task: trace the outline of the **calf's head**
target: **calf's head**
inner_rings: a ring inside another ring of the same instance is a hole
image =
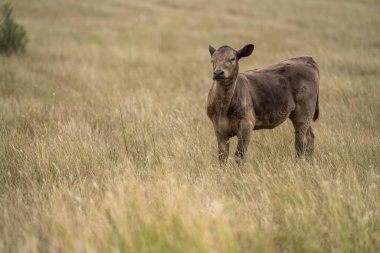
[[[254,49],[254,44],[248,44],[241,49],[237,51],[229,46],[222,46],[216,50],[215,48],[210,45],[209,47],[209,51],[211,55],[211,61],[213,65],[213,79],[221,83],[226,83],[226,84],[230,83],[235,80],[238,74],[239,68],[238,62],[242,57],[246,57],[250,55]]]

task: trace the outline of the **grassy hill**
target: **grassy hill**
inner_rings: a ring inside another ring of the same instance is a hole
[[[18,0],[13,2],[15,19],[27,29],[30,42],[25,53],[9,57],[0,56],[0,252],[285,252],[378,252],[380,248],[380,29],[379,1],[303,0],[238,1],[164,0],[134,1],[107,0],[80,1]],[[289,122],[271,131],[257,131],[253,133],[246,165],[239,169],[231,160],[226,168],[219,168],[216,152],[216,142],[211,124],[204,112],[207,94],[212,82],[208,44],[218,47],[227,44],[237,49],[248,43],[255,43],[254,55],[240,61],[240,70],[265,66],[292,56],[311,54],[319,64],[321,73],[320,96],[320,118],[313,126],[317,137],[314,163],[294,162],[293,128]]]

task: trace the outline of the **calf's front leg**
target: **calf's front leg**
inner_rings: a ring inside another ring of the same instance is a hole
[[[229,151],[229,137],[227,136],[225,136],[217,132],[216,131],[216,135],[218,144],[218,153],[219,161],[220,165],[225,165],[228,159]]]
[[[241,120],[239,123],[239,129],[237,134],[238,142],[236,151],[234,157],[238,165],[240,165],[244,162],[246,152],[249,144],[251,132],[253,128],[253,124],[251,121],[244,119],[246,120]]]

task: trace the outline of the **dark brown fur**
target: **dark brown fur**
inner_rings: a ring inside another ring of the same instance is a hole
[[[209,50],[212,57],[213,66],[215,79],[208,95],[207,114],[213,124],[218,143],[220,161],[223,165],[227,161],[229,150],[229,138],[237,136],[239,140],[235,154],[235,160],[240,164],[244,158],[249,143],[251,130],[271,129],[281,124],[288,118],[292,121],[295,131],[295,141],[296,157],[299,158],[306,154],[307,159],[311,157],[314,149],[314,134],[309,122],[317,119],[319,114],[318,100],[319,84],[319,72],[317,64],[312,57],[305,56],[288,59],[268,67],[246,71],[239,73],[238,59],[251,55],[254,45],[248,45],[237,51],[225,45],[217,50],[210,46]],[[224,73],[222,78],[215,76],[218,71]]]

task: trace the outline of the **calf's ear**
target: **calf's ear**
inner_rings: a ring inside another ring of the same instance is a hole
[[[216,50],[215,48],[210,45],[209,46],[209,50],[211,57]]]
[[[253,44],[249,44],[245,46],[237,52],[237,58],[240,59],[240,58],[250,56],[254,49],[254,45]]]

